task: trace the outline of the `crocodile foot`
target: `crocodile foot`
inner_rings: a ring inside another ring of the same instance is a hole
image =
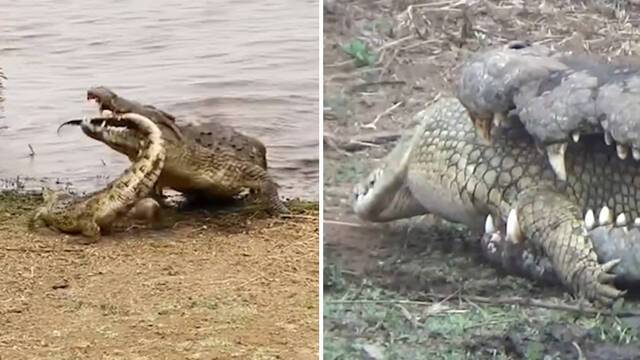
[[[584,218],[584,226],[598,256],[598,263],[603,264],[619,261],[611,271],[615,276],[614,283],[628,289],[640,285],[640,219],[630,222],[625,214],[621,213],[614,218],[611,211],[606,207],[602,207],[597,218],[592,210],[588,210]],[[490,214],[486,219],[485,232],[481,239],[481,247],[484,255],[492,263],[510,272],[536,280],[552,283],[560,282],[548,257],[527,246],[526,241],[516,240],[514,236],[509,234],[509,228],[501,229]]]
[[[491,214],[486,218],[485,233],[481,240],[482,251],[487,259],[507,271],[539,281],[551,283],[562,283],[573,289],[575,293],[592,301],[608,304],[627,293],[617,289],[613,284],[637,284],[640,279],[640,257],[639,253],[640,229],[634,225],[629,229],[625,214],[620,214],[614,222],[611,210],[604,206],[596,220],[592,210],[587,211],[583,221],[575,221],[569,211],[546,217],[542,206],[548,207],[554,203],[565,210],[570,210],[570,204],[562,203],[561,198],[549,193],[535,195],[526,194],[522,198],[522,204],[510,212],[504,229],[495,223]]]
[[[516,234],[508,233],[506,226],[500,226],[496,224],[492,216],[488,215],[486,219],[485,227],[485,231],[480,240],[481,250],[485,258],[494,265],[509,273],[527,278],[544,283],[555,284],[560,284],[561,282],[554,270],[549,258],[540,254],[536,253],[535,249],[528,248],[526,242],[519,238],[522,234]]]

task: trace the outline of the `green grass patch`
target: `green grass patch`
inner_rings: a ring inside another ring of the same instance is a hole
[[[324,359],[521,359],[563,359],[577,351],[573,343],[583,345],[583,350],[597,348],[615,358],[619,347],[635,347],[631,351],[636,351],[640,342],[637,331],[638,325],[610,316],[580,315],[560,310],[512,305],[498,305],[476,304],[466,300],[463,293],[443,302],[430,301],[426,293],[406,293],[384,287],[367,278],[358,277],[346,270],[343,265],[325,253],[324,284]],[[510,296],[499,293],[495,296]]]
[[[377,60],[377,55],[368,48],[367,44],[362,41],[363,40],[355,39],[346,45],[342,46],[343,51],[352,57],[355,61],[357,67],[366,66],[371,66],[375,64]]]

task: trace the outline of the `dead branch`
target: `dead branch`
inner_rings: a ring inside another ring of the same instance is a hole
[[[376,129],[376,125],[379,120],[384,116],[388,115],[389,114],[398,107],[403,104],[403,101],[399,101],[399,102],[393,105],[386,109],[381,113],[377,115],[373,121],[369,123],[360,125],[363,128],[369,128]]]

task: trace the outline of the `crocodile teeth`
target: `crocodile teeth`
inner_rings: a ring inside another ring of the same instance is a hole
[[[586,214],[584,220],[587,230],[592,230],[595,226],[595,218],[593,210],[589,209]]]
[[[635,160],[640,160],[640,149],[636,148],[637,147],[632,147],[632,155]]]
[[[565,163],[565,157],[564,157],[567,146],[567,143],[561,143],[559,144],[554,144],[546,146],[547,155],[551,166],[556,174],[560,180],[565,181],[567,176],[566,172]]]
[[[613,217],[612,213],[609,208],[606,206],[601,209],[601,210],[599,214],[599,224],[602,225],[607,225],[612,223],[613,221]]]
[[[617,144],[616,146],[616,150],[618,155],[620,159],[624,159],[623,160],[627,158],[629,150],[628,146],[623,145],[621,144]]]
[[[627,224],[626,215],[623,213],[622,213],[618,215],[616,219],[616,225],[619,226],[624,226]]]
[[[571,134],[571,136],[572,138],[575,143],[579,142],[580,137],[580,133],[576,131]]]
[[[497,113],[494,113],[493,122],[493,126],[496,127],[502,127],[504,122],[506,121],[506,117],[504,113],[499,112],[495,112]]]
[[[519,243],[524,241],[524,237],[522,233],[518,222],[516,210],[512,209],[509,213],[507,221],[506,238],[511,241],[515,243]]]
[[[486,142],[490,144],[492,143],[491,134],[493,119],[489,118],[472,117],[472,122],[473,120],[474,125],[482,139]]]
[[[611,145],[613,142],[612,136],[607,132],[605,132],[604,135],[604,140],[607,145]]]
[[[485,226],[485,233],[490,234],[492,234],[496,232],[495,225],[492,217],[490,214],[486,217]]]

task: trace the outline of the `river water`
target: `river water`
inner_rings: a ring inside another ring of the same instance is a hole
[[[126,157],[83,135],[79,128],[69,127],[56,134],[57,126],[68,119],[97,114],[95,105],[86,102],[86,89],[103,84],[126,98],[154,105],[177,116],[179,122],[205,123],[214,119],[260,139],[267,147],[270,172],[281,186],[280,196],[318,199],[319,119],[319,25],[317,0],[267,0],[238,2],[223,0],[97,1],[93,0],[75,1],[33,0],[23,2],[0,0],[0,66],[5,76],[0,122],[0,187],[12,188],[18,183],[28,189],[46,185],[84,191],[97,190],[124,170],[130,164]]]

